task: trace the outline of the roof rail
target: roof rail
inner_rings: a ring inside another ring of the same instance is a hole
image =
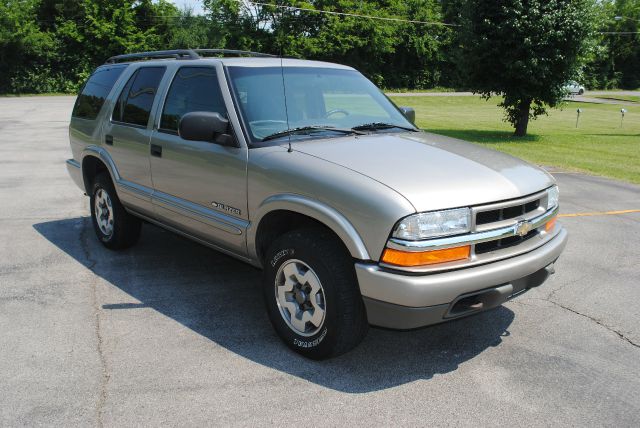
[[[147,52],[143,52],[113,56],[107,59],[106,63],[110,64],[133,60],[160,59],[172,58],[177,59],[198,59],[201,57],[196,53],[189,49],[182,49],[178,50],[152,51]]]
[[[238,50],[224,49],[191,49],[198,54],[221,54],[236,55],[240,56],[244,55],[254,57],[278,57],[275,55],[269,54],[251,51]]]
[[[112,56],[104,63],[111,64],[128,61],[135,61],[155,59],[199,59],[208,54],[221,54],[242,56],[243,55],[255,57],[277,57],[274,55],[250,51],[223,49],[180,49],[176,50],[169,50],[142,52]]]

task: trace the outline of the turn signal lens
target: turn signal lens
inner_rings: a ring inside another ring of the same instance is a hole
[[[556,223],[557,217],[555,217],[546,223],[545,227],[545,231],[548,232],[552,231],[554,228]]]
[[[384,251],[381,260],[384,263],[391,265],[407,267],[411,267],[429,265],[454,261],[468,259],[470,256],[470,245],[466,246],[420,252],[408,252],[387,248]]]

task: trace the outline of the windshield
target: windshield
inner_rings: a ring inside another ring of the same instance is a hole
[[[252,142],[257,145],[264,141],[281,138],[304,139],[312,135],[335,136],[345,135],[344,131],[370,124],[383,124],[392,126],[380,126],[368,127],[373,132],[391,132],[414,127],[397,108],[377,87],[358,72],[354,70],[307,67],[228,67],[231,85]]]

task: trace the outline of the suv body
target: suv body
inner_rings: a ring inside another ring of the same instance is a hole
[[[517,294],[543,283],[567,241],[567,232],[554,220],[558,211],[557,188],[549,173],[511,156],[465,142],[417,130],[390,101],[354,69],[337,64],[278,58],[200,58],[189,53],[188,57],[107,64],[96,69],[79,95],[70,124],[71,159],[66,164],[75,183],[91,197],[92,220],[98,237],[111,249],[133,245],[140,231],[139,219],[154,223],[265,270],[265,297],[271,321],[283,340],[294,350],[315,359],[343,353],[363,339],[368,324],[397,329],[418,328],[493,308]],[[274,94],[277,79],[283,82],[286,125]],[[356,128],[353,123],[368,116],[387,118],[392,124],[372,122]],[[316,113],[322,120],[296,130],[289,122],[309,120]],[[349,124],[347,130],[322,125],[323,120]]]

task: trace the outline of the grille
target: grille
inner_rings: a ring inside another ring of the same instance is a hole
[[[546,194],[538,194],[508,203],[503,203],[485,207],[480,207],[475,214],[475,225],[483,230],[490,230],[496,228],[514,225],[521,219],[530,220],[543,212],[546,205]],[[532,230],[524,236],[514,236],[487,242],[479,243],[475,245],[475,254],[479,255],[516,246],[530,239],[538,234],[539,230]]]
[[[523,204],[517,205],[486,211],[478,212],[476,215],[476,225],[482,225],[499,221],[512,219],[531,212],[540,207],[540,199],[539,199]]]
[[[475,254],[481,254],[503,249],[517,245],[533,237],[538,234],[538,231],[534,229],[528,233],[524,236],[514,236],[498,240],[481,243],[475,245]]]

